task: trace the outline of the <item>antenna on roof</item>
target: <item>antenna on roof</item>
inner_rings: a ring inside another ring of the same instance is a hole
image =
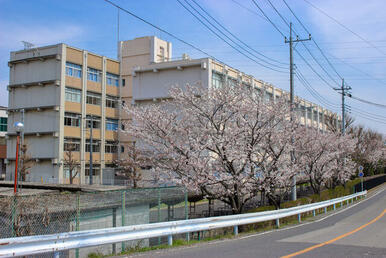
[[[22,42],[24,46],[24,50],[27,50],[33,48],[35,45],[29,42],[24,41],[20,41]]]

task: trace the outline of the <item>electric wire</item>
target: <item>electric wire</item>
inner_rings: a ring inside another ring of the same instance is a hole
[[[255,5],[257,7],[267,20],[268,21],[269,21],[274,28],[285,38],[286,37],[282,31],[277,27],[275,23],[272,22],[272,21],[266,14],[261,7],[257,4],[255,0],[252,0],[252,1]]]
[[[176,1],[182,6],[192,15],[203,25],[219,38],[225,43],[238,52],[247,58],[259,65],[271,70],[281,73],[285,73],[285,71],[281,71],[274,68],[268,66],[259,62],[252,58],[248,55],[241,51],[236,47],[230,43],[220,35],[204,22],[195,14],[179,0]],[[226,35],[223,35],[226,37],[232,42],[240,47],[241,46],[236,43]],[[198,14],[202,17],[202,16],[199,12]],[[247,51],[245,52],[249,53],[251,52]],[[204,16],[203,18],[207,20]]]
[[[319,50],[330,66],[338,76],[341,79],[343,79],[341,75],[340,75],[332,64],[329,60],[325,54],[314,39],[315,38],[311,38],[311,39],[316,46]],[[307,33],[310,35],[310,33],[305,26],[301,21],[290,7],[285,0],[283,0],[283,1],[287,7],[296,19]]]
[[[231,35],[242,44],[249,49],[257,54],[262,56],[271,61],[286,65],[289,65],[286,63],[284,63],[271,58],[261,53],[250,46],[243,41],[238,37],[235,35],[224,26],[216,19],[211,15],[199,4],[194,0],[192,0],[200,9],[216,23],[227,32]]]
[[[103,0],[106,2],[124,12],[145,23],[168,35],[173,38],[185,44],[209,57],[222,63],[224,63],[222,61],[210,54],[205,51],[204,51],[190,43],[178,37],[162,28],[152,23],[122,7],[109,0]]]
[[[351,94],[347,96],[358,101],[371,105],[376,106],[382,108],[386,108],[386,105],[373,102],[357,97],[353,96]]]
[[[386,55],[386,53],[366,39],[343,24],[339,21],[324,11],[307,0],[302,0],[318,11],[326,16],[345,29],[350,32],[357,37],[367,44],[373,48],[377,50],[384,55]]]

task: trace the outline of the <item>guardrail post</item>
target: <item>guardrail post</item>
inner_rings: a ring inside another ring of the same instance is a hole
[[[324,207],[324,212],[327,213],[327,207]]]
[[[234,235],[238,235],[238,226],[236,226],[238,225],[234,226],[233,231],[234,231]]]
[[[188,206],[188,191],[186,187],[185,188],[185,219],[187,220],[189,219]],[[188,233],[190,232],[186,233],[186,241],[189,242],[190,240],[190,233]]]
[[[122,191],[121,196],[121,226],[125,226],[125,216],[126,212],[125,207],[126,209],[125,201],[126,191]],[[125,250],[125,242],[122,242],[121,247],[121,252],[124,252]]]
[[[173,236],[172,235],[168,235],[168,245],[171,246],[173,245]]]
[[[276,219],[276,227],[279,228],[280,227],[280,223],[279,219]]]
[[[158,196],[157,211],[157,222],[160,222],[161,220],[160,205],[161,207],[161,194],[160,190],[161,191],[159,187],[158,189]],[[161,243],[161,237],[158,237],[158,245],[162,244]]]
[[[59,258],[60,257],[60,253],[58,252],[54,252],[54,258]]]
[[[298,221],[300,224],[301,220],[301,214],[299,212],[298,217]]]
[[[316,214],[316,211],[314,209],[313,211],[313,215],[315,218]]]
[[[349,205],[349,200],[348,201],[347,199],[346,204]]]
[[[334,202],[333,206],[333,210],[336,210],[336,204]]]

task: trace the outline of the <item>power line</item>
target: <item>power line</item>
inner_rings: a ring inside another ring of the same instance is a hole
[[[330,66],[338,76],[341,79],[343,79],[341,75],[339,74],[335,68],[331,63],[327,57],[317,43],[313,37],[312,40],[323,56],[326,60]],[[305,26],[301,21],[290,7],[285,0],[283,0],[283,1],[287,7],[300,24],[308,34],[310,34],[306,27]]]
[[[331,88],[334,89],[334,87],[321,76],[306,60],[300,53],[300,52],[295,49],[296,52],[307,65],[323,82]]]
[[[245,46],[256,53],[272,61],[282,64],[289,65],[286,63],[284,63],[271,58],[261,53],[248,45],[243,41],[239,39],[240,38],[236,36],[224,26],[216,19],[211,15],[200,5],[195,0],[191,0],[207,15],[216,23],[222,28]]]
[[[261,12],[264,16],[281,35],[285,38],[285,36],[281,30],[274,24],[276,23],[271,22],[273,21],[269,19],[269,18],[256,2],[257,1],[253,0],[252,1]]]
[[[375,106],[383,108],[386,108],[386,105],[373,102],[357,97],[353,96],[350,94],[351,95],[347,95],[351,98],[364,103]]]
[[[283,71],[281,71],[261,63],[252,58],[248,55],[241,51],[236,47],[230,43],[220,35],[204,22],[188,8],[179,0],[176,1],[182,6],[192,15],[203,25],[224,42],[232,48],[247,58],[259,65],[271,70],[282,73],[286,73]],[[249,51],[248,51],[233,40],[228,36],[223,33],[215,26],[209,21],[200,13],[196,10],[197,9],[191,8],[194,10],[210,24],[222,34],[232,42],[245,51],[255,57],[259,59],[260,58],[255,55],[254,55]],[[189,3],[187,4],[192,7]]]
[[[154,24],[144,19],[122,7],[108,0],[104,0],[104,1],[117,8],[134,17],[139,20],[140,20],[145,23],[168,35],[173,38],[181,42],[206,55],[210,57],[215,60],[220,61],[218,62],[224,63],[224,62],[204,51],[190,43],[182,39]]]
[[[324,11],[317,7],[313,4],[307,0],[303,0],[315,9],[329,18],[342,27],[353,34],[354,35],[372,47],[377,50],[384,55],[386,55],[386,53],[366,39],[343,24],[339,21]]]

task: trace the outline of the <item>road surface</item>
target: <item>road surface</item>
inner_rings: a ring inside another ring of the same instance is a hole
[[[269,232],[251,235],[242,236],[238,238],[212,242],[202,243],[190,246],[154,251],[132,255],[133,257],[194,258],[216,257],[220,258],[237,257],[235,258],[250,257],[330,257],[386,257],[386,187],[383,186],[369,196],[366,200],[352,205],[348,208],[331,213],[324,217],[318,217],[313,221],[307,221],[302,224]]]

